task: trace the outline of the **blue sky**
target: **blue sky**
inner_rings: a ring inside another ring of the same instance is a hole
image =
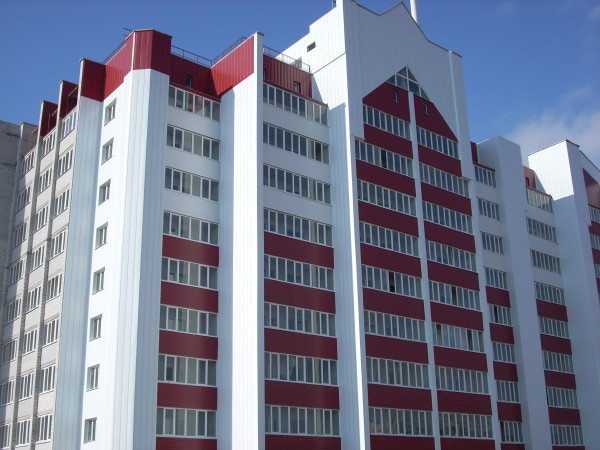
[[[583,151],[600,167],[600,2],[596,0],[452,0],[419,0],[419,19],[423,30],[429,39],[463,56],[471,139],[477,142],[500,134],[520,144],[526,153],[566,138],[580,145]],[[154,28],[172,35],[173,44],[211,59],[236,39],[260,31],[265,34],[265,45],[282,51],[307,32],[307,26],[331,8],[331,0],[224,0],[122,1],[108,0],[53,1],[3,0],[0,6],[0,52],[3,61],[0,67],[0,120],[19,123],[25,121],[37,123],[40,100],[56,101],[60,79],[77,82],[81,57],[102,61],[119,43],[127,32],[123,29]],[[362,5],[381,13],[395,4],[396,0],[361,0]]]

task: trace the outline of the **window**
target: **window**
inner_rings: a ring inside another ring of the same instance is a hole
[[[489,390],[486,372],[449,367],[435,366],[436,378],[436,386],[438,390],[473,393],[480,394],[488,394]]]
[[[421,279],[416,277],[383,269],[362,265],[362,286],[364,287],[411,297],[422,298]]]
[[[527,187],[526,190],[527,196],[527,200],[528,204],[546,211],[553,213],[553,202],[551,196],[533,189],[534,188]]]
[[[56,129],[53,130],[53,131],[48,134],[43,138],[42,145],[42,156],[46,155],[55,148],[56,138]]]
[[[314,179],[281,169],[265,165],[263,167],[263,185],[268,186],[286,192],[312,200],[331,205],[331,185]]]
[[[103,290],[104,288],[104,277],[105,269],[103,268],[94,273],[93,278],[93,282],[92,293],[96,293]]]
[[[45,253],[46,245],[44,244],[32,251],[31,269],[30,267],[31,272],[32,271],[43,265],[43,264],[45,260]]]
[[[48,441],[52,439],[52,429],[53,417],[52,413],[47,415],[37,417],[37,442]]]
[[[509,326],[512,326],[511,315],[511,310],[510,308],[492,304],[489,305],[490,313],[490,322],[492,323]]]
[[[57,174],[57,178],[61,176],[65,173],[71,168],[73,159],[73,150],[71,149],[61,155],[60,156],[57,164],[57,168],[56,172]]]
[[[90,318],[90,322],[89,341],[91,341],[97,339],[101,337],[101,332],[102,316],[97,316],[91,319]]]
[[[33,352],[37,348],[38,336],[38,329],[34,329],[24,334],[23,339],[22,347],[23,355]]]
[[[500,421],[501,441],[503,443],[523,443],[522,422],[508,421]]]
[[[27,313],[37,308],[40,304],[42,296],[42,287],[43,286],[39,285],[32,289],[27,293],[26,298],[25,312]]]
[[[168,281],[182,284],[211,289],[217,289],[217,267],[202,265],[196,263],[168,258],[162,257],[162,265],[161,280]]]
[[[70,188],[58,194],[55,198],[54,207],[54,218],[60,214],[66,210],[69,206],[70,198]]]
[[[84,438],[83,436],[84,443],[87,443],[92,442],[96,440],[96,429],[97,419],[95,418],[89,418],[91,419],[86,419],[84,423]]]
[[[539,317],[540,333],[552,336],[569,339],[568,322],[549,318],[547,317]]]
[[[161,305],[160,310],[160,318],[159,329],[174,331],[199,335],[203,335],[217,337],[217,314],[215,313],[183,308]]]
[[[25,188],[18,193],[17,198],[16,207],[16,211],[20,211],[22,209],[28,204],[30,203],[31,197],[31,185]]]
[[[7,424],[1,425],[0,426],[0,448],[5,448],[10,447],[11,439],[11,433],[12,427],[10,423]]]
[[[168,105],[191,112],[200,116],[208,118],[216,121],[220,121],[220,103],[208,99],[199,95],[170,86],[169,87],[169,94]]]
[[[472,221],[471,217],[467,215],[454,210],[449,209],[436,204],[423,201],[424,220],[463,232],[472,234]]]
[[[503,238],[489,233],[481,232],[482,241],[483,245],[483,249],[491,252],[500,254],[504,254]]]
[[[29,172],[34,167],[35,161],[36,151],[32,150],[27,153],[22,159],[22,167],[21,176],[22,176]]]
[[[492,187],[496,187],[496,175],[494,170],[486,168],[477,164],[474,164],[476,179],[476,181],[487,185]]]
[[[404,90],[412,92],[426,100],[428,100],[428,98],[424,91],[408,67],[404,67],[404,68],[385,81]]]
[[[477,271],[475,258],[475,254],[458,248],[452,247],[433,241],[426,241],[427,247],[427,256],[428,260],[454,267],[474,272]]]
[[[498,401],[515,403],[519,403],[519,394],[518,383],[509,381],[496,380],[497,391],[498,397]]]
[[[46,290],[46,301],[48,301],[59,296],[62,292],[63,279],[63,275],[62,273],[48,279]]]
[[[22,222],[22,223],[16,226],[13,231],[13,248],[17,247],[18,246],[27,239],[27,222]]]
[[[55,387],[56,371],[56,364],[51,365],[41,369],[41,388],[40,393],[43,393],[53,391]]]
[[[216,411],[167,408],[158,407],[157,410],[157,427],[156,432],[157,436],[206,437],[216,437]]]
[[[21,304],[22,298],[18,298],[11,301],[7,302],[6,307],[6,322],[4,323],[9,323],[15,320],[20,317],[21,309]]]
[[[527,217],[526,220],[529,234],[552,242],[557,242],[556,232],[556,228],[539,221]]]
[[[17,440],[16,445],[24,445],[29,444],[30,438],[31,420],[25,420],[17,422],[17,426],[16,439]]]
[[[493,342],[494,361],[497,361],[511,363],[515,363],[515,344],[510,344],[498,342]]]
[[[96,366],[88,367],[87,371],[87,375],[86,390],[88,391],[97,389],[98,387],[99,365],[94,365]]]
[[[491,287],[500,288],[498,289],[508,290],[507,276],[506,272],[491,268],[485,267],[486,281],[486,285]]]
[[[300,408],[284,406],[277,406],[265,405],[265,430],[267,434],[309,435],[330,436],[339,436],[339,410],[309,408]]]
[[[50,185],[52,178],[52,166],[48,169],[40,174],[38,181],[38,193],[40,193],[47,189]]]
[[[367,382],[372,383],[388,385],[429,389],[429,384],[428,369],[426,364],[420,364],[412,362],[366,357],[367,373]]]
[[[263,142],[303,157],[324,163],[329,165],[329,146],[326,144],[296,133],[271,125],[267,123],[263,123]]]
[[[219,239],[219,228],[218,224],[191,217],[181,215],[169,212],[164,212],[163,221],[163,233],[167,235],[177,236],[182,238],[214,245],[218,245]]]
[[[13,402],[14,394],[14,380],[9,380],[0,384],[0,405],[5,405]]]
[[[181,171],[167,167],[165,170],[165,188],[168,189],[186,194],[218,202],[219,192],[219,182],[214,180],[186,172]]]
[[[57,318],[47,322],[43,326],[43,330],[42,341],[44,346],[51,344],[58,341],[59,329],[59,319]]]
[[[552,445],[559,446],[584,446],[582,428],[583,427],[575,425],[557,425],[551,424],[550,427]]]
[[[458,147],[458,143],[455,141],[420,127],[417,127],[418,144],[443,154],[457,159],[459,158]]]
[[[77,111],[74,111],[71,113],[66,117],[62,120],[61,131],[61,139],[65,137],[69,134],[75,129],[77,118]]]
[[[46,205],[39,209],[36,213],[34,221],[35,227],[34,231],[37,231],[43,227],[47,224],[48,218],[49,205],[46,204]]]
[[[33,371],[32,372],[22,376],[21,375],[20,382],[19,401],[24,399],[29,398],[33,395],[34,383],[35,379]]]
[[[600,209],[594,207],[590,205],[589,206],[589,210],[591,221],[598,223],[600,223]]]
[[[324,125],[327,125],[327,107],[313,101],[306,99],[270,85],[263,83],[263,102],[276,107]]]
[[[492,420],[491,416],[471,414],[452,413],[440,412],[439,415],[440,437],[462,437],[475,438],[492,439],[493,435]]]
[[[108,224],[106,222],[105,224],[101,226],[96,229],[95,244],[95,248],[98,248],[106,244],[107,240],[107,228]]]
[[[18,339],[15,338],[8,342],[3,345],[3,357],[2,362],[6,363],[15,359],[16,359],[18,351]]]
[[[264,302],[264,326],[268,328],[274,328],[298,332],[328,336],[335,336],[335,314],[284,305]]]
[[[411,196],[384,187],[360,180],[357,180],[357,188],[358,200],[364,201],[371,204],[412,216],[416,216],[415,198]]]
[[[183,150],[190,153],[217,161],[220,159],[220,141],[195,133],[169,125],[167,127],[167,139],[166,144],[171,147]]]
[[[196,358],[160,354],[158,360],[158,381],[179,383],[193,385],[216,386],[216,361]]]
[[[398,98],[398,91],[394,90],[390,91],[392,92],[392,100],[397,103],[399,101]]]
[[[406,176],[413,178],[413,160],[404,156],[398,154],[375,146],[371,144],[355,139],[355,155],[356,159],[363,161]]]
[[[371,435],[388,435],[429,436],[433,436],[432,419],[432,413],[428,411],[407,410],[384,408],[379,408],[369,407],[369,423]]]
[[[290,214],[265,208],[263,222],[265,231],[299,239],[310,242],[323,245],[332,246],[332,226],[319,222],[313,220]]]
[[[535,267],[559,274],[561,273],[560,261],[559,258],[542,252],[531,249],[531,257],[532,265]]]
[[[369,106],[363,104],[363,122],[366,124],[403,138],[409,140],[410,140],[410,126],[408,122]]]
[[[98,204],[99,205],[107,201],[110,197],[110,180],[109,180],[103,184],[99,187]]]
[[[378,312],[364,310],[364,333],[378,335],[400,339],[411,340],[422,342],[426,342],[425,329],[425,321],[401,316]]]
[[[113,139],[111,139],[111,140],[102,146],[101,153],[101,164],[103,164],[107,161],[112,158],[113,148]]]
[[[104,119],[104,123],[105,125],[115,118],[116,110],[116,100],[114,100],[105,108]]]
[[[23,277],[24,267],[24,257],[10,266],[9,270],[8,285],[14,284]]]
[[[484,345],[483,332],[476,330],[444,324],[437,323],[433,323],[433,332],[434,330],[433,341],[434,345],[444,347],[477,352],[485,352]]]
[[[538,282],[534,282],[536,294],[536,298],[545,301],[561,305],[565,305],[564,293],[563,289],[554,286],[548,285]]]
[[[186,87],[191,88],[193,84],[193,76],[191,75],[187,75],[186,77],[186,81],[185,83]]]
[[[429,284],[430,300],[455,306],[480,311],[480,305],[479,292],[472,290],[435,281],[430,280]]]
[[[479,211],[480,215],[496,220],[500,221],[500,210],[498,204],[478,197],[478,201]]]
[[[265,379],[295,382],[310,383],[337,386],[337,361],[312,357],[273,353],[265,352]]]
[[[547,400],[548,406],[552,407],[571,408],[575,409],[578,408],[578,404],[577,399],[576,390],[556,387],[552,387],[546,386]]]
[[[590,235],[591,245],[593,249],[600,250],[600,236],[593,234],[590,233]]]
[[[300,285],[332,291],[334,290],[333,269],[329,268],[268,255],[264,254],[264,278],[276,280]]]
[[[300,93],[301,89],[301,87],[300,83],[296,82],[293,83],[293,88],[294,92],[299,93]]]
[[[422,163],[420,163],[420,167],[421,181],[425,183],[429,184],[448,191],[465,197],[469,197],[468,182],[464,179],[450,173]]]
[[[413,256],[418,256],[418,238],[414,236],[406,234],[376,225],[360,221],[359,226],[360,242],[378,247]]]
[[[50,246],[50,259],[55,257],[64,252],[66,247],[67,237],[67,229],[63,229],[58,233],[54,235],[51,239]]]

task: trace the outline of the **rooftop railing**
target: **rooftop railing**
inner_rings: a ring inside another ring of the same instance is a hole
[[[301,59],[295,59],[291,57],[266,46],[263,46],[263,54],[264,54],[292,66],[300,69],[306,72],[310,73],[310,66],[302,61]]]

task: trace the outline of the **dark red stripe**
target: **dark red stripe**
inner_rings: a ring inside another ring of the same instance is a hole
[[[156,437],[156,450],[163,450],[217,450],[217,439],[203,439],[185,438],[163,437]]]
[[[576,384],[575,375],[566,373],[545,370],[544,374],[546,386],[557,387],[569,389],[576,389]]]
[[[216,246],[181,238],[171,236],[163,235],[163,256],[171,258],[203,264],[217,267],[219,264],[219,248]]]
[[[265,450],[309,450],[341,450],[341,437],[321,437],[311,436],[287,435],[265,434]]]
[[[161,284],[161,303],[164,304],[186,308],[195,309],[211,312],[218,312],[218,291],[200,288],[162,281]]]
[[[361,263],[366,265],[385,269],[418,277],[421,277],[420,259],[416,257],[376,247],[366,244],[361,244]]]
[[[412,450],[435,450],[435,445],[434,438],[424,437],[401,436],[371,435],[370,438],[371,450],[409,449]]]
[[[543,350],[567,354],[572,354],[571,344],[569,339],[562,338],[541,334],[540,333],[541,346]]]
[[[432,261],[428,261],[428,271],[430,280],[437,281],[462,287],[473,290],[479,290],[479,281],[477,273],[453,267]]]
[[[497,402],[499,420],[504,421],[522,421],[521,405],[518,403]]]
[[[213,410],[217,410],[217,387],[195,386],[158,382],[158,397],[157,402],[158,406],[165,407]]]
[[[442,243],[454,247],[466,250],[474,253],[476,251],[474,235],[462,232],[440,225],[430,222],[424,221],[425,237],[429,240]]]
[[[566,306],[561,305],[548,302],[540,300],[536,300],[536,303],[538,316],[546,317],[558,320],[568,321],[567,310]]]
[[[490,323],[490,333],[492,341],[506,343],[510,344],[514,344],[513,327],[497,324]]]
[[[470,216],[472,215],[471,204],[470,199],[426,183],[421,183],[422,199],[427,202],[437,204],[449,209],[457,211]]]
[[[489,395],[478,394],[459,392],[455,392],[438,390],[437,393],[439,411],[444,412],[458,412],[468,414],[492,415],[491,401]]]
[[[581,425],[580,413],[578,409],[562,408],[550,407],[548,408],[549,416],[549,420],[551,424],[572,425]]]
[[[389,189],[407,194],[414,197],[416,193],[415,183],[414,179],[368,163],[360,160],[356,160],[356,173],[358,179],[382,186]]]
[[[334,292],[282,282],[276,280],[264,279],[264,301],[271,302],[292,306],[317,310],[331,313],[335,313],[335,296]]]
[[[303,407],[330,409],[339,409],[339,391],[337,386],[328,386],[312,384],[299,383],[269,380],[265,380],[265,404],[276,405],[285,405]]]
[[[359,219],[362,221],[377,225],[394,230],[415,236],[419,236],[418,229],[418,222],[417,218],[394,211],[365,202],[359,201],[358,204]]]
[[[334,257],[333,248],[304,241],[297,239],[268,232],[264,232],[264,253],[269,255],[276,256],[306,263],[332,268],[334,267]]]
[[[365,346],[367,356],[381,358],[420,363],[427,364],[428,362],[427,347],[426,343],[398,339],[369,334],[365,334]]]
[[[462,438],[441,438],[441,448],[445,450],[495,450],[495,441],[491,440],[476,439]]]
[[[373,289],[363,288],[363,303],[364,309],[397,315],[424,320],[425,316],[424,311],[424,305],[422,300],[395,294],[379,291]]]
[[[160,330],[159,341],[159,352],[165,354],[183,356],[216,360],[218,356],[218,342],[217,338],[200,335],[196,335],[163,330]]]
[[[418,96],[414,96],[414,101],[415,119],[417,126],[431,131],[455,141],[459,141],[456,137],[449,126],[446,121],[438,110],[434,103]]]
[[[410,114],[408,92],[389,83],[385,82],[377,87],[363,98],[363,103],[395,116],[404,120],[405,121],[410,122]],[[393,91],[396,91],[396,95],[397,101],[394,100]]]
[[[328,359],[337,359],[337,347],[335,338],[323,336],[301,333],[297,333],[284,330],[265,328],[264,331],[265,347],[265,351],[279,353],[309,356]]]
[[[453,174],[461,177],[461,164],[459,160],[436,151],[420,145],[419,144],[418,149],[420,162]]]
[[[431,309],[432,321],[438,323],[442,323],[467,328],[483,331],[483,320],[481,312],[457,307],[450,305],[435,302],[431,302]]]
[[[432,411],[431,391],[428,389],[422,389],[410,388],[368,383],[368,400],[369,406],[376,407],[424,410]]]
[[[518,375],[517,368],[516,364],[495,361],[493,362],[494,374],[494,378],[497,380],[511,381],[518,382]]]
[[[459,368],[472,370],[487,371],[486,354],[467,351],[435,346],[434,349],[435,364],[439,366],[443,366]]]
[[[364,137],[365,141],[381,148],[392,151],[412,159],[413,158],[412,147],[412,142],[403,138],[366,124],[364,124]]]
[[[501,446],[501,450],[526,450],[525,444],[515,444],[517,443],[510,444],[506,443],[502,443]]]
[[[508,290],[501,289],[493,287],[486,286],[486,295],[488,304],[493,304],[501,306],[509,307],[511,306],[510,301],[510,294]]]

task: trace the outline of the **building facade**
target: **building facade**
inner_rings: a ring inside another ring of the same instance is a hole
[[[345,0],[310,26],[308,34],[281,54],[265,46],[260,32],[239,41],[211,61],[171,45],[171,36],[152,30],[134,30],[103,64],[83,59],[78,83],[61,82],[57,104],[42,101],[38,128],[21,126],[32,142],[21,139],[8,227],[9,233],[2,303],[3,336],[0,375],[0,448],[71,449],[499,449],[600,448],[600,431],[595,423],[600,402],[599,354],[600,204],[599,170],[568,140],[530,155],[524,168],[518,145],[497,137],[475,145],[469,137],[461,57],[428,40],[402,3],[379,15],[350,0]]]

